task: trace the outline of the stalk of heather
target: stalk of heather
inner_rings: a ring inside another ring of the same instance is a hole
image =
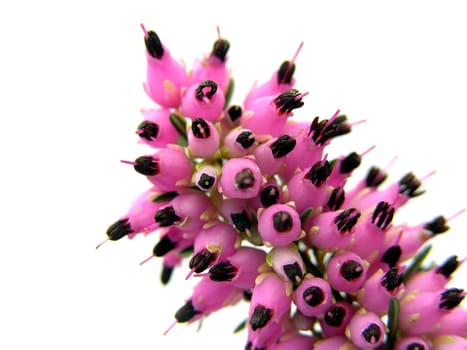
[[[346,182],[362,161],[363,154],[352,152],[330,160],[325,149],[333,139],[351,132],[353,125],[339,110],[326,119],[317,117],[307,122],[293,120],[294,109],[303,108],[307,93],[295,88],[295,58],[284,61],[266,82],[252,86],[242,105],[230,105],[233,83],[227,63],[230,43],[219,36],[208,55],[197,61],[190,71],[174,59],[156,33],[143,27],[147,63],[146,94],[159,106],[142,111],[142,119],[135,129],[139,142],[150,147],[147,153],[128,163],[148,181],[148,189],[137,197],[126,213],[108,227],[106,242],[150,234],[160,237],[150,257],[162,257],[161,283],[168,284],[175,268],[185,269],[186,277],[197,279],[191,298],[180,301],[180,308],[174,311],[175,323],[193,323],[223,308],[242,302],[249,302],[249,310],[241,327],[245,332],[245,350],[312,349],[394,349],[398,350],[467,349],[467,311],[460,306],[466,294],[462,288],[447,287],[454,273],[464,260],[452,255],[436,266],[424,267],[423,262],[430,250],[430,240],[449,230],[448,219],[439,216],[411,226],[393,222],[398,210],[413,198],[423,194],[422,181],[410,171],[398,181],[383,187],[388,174],[377,166],[371,166],[363,179],[350,188]]]

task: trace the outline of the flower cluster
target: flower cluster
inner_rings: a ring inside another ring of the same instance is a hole
[[[295,89],[295,58],[284,61],[266,82],[252,86],[241,106],[230,104],[233,82],[227,63],[230,43],[219,35],[210,53],[195,63],[190,70],[173,58],[156,33],[143,27],[147,62],[146,93],[159,107],[144,110],[136,132],[139,141],[153,150],[128,163],[149,182],[149,189],[138,196],[128,211],[107,229],[107,240],[114,241],[139,235],[157,234],[159,239],[151,254],[163,260],[161,282],[167,284],[175,267],[187,268],[186,277],[198,280],[191,295],[175,313],[175,323],[191,323],[227,306],[243,301],[250,303],[243,327],[246,331],[245,350],[314,349],[394,349],[398,350],[467,349],[467,311],[458,306],[466,295],[463,289],[447,287],[453,273],[464,260],[453,255],[441,264],[425,269],[422,264],[431,247],[426,242],[449,229],[447,218],[440,216],[412,226],[392,223],[394,216],[404,204],[423,193],[422,181],[410,172],[397,181],[385,187],[380,186],[387,178],[386,171],[376,166],[370,168],[363,179],[351,188],[345,185],[365,153],[352,152],[329,160],[325,149],[333,139],[349,133],[354,125],[338,111],[328,118],[317,117],[308,122],[296,121],[292,117],[295,110],[302,107],[307,93]]]

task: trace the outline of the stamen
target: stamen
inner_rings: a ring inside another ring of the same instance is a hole
[[[243,149],[247,149],[252,146],[255,142],[255,135],[250,131],[243,131],[237,136],[236,141],[238,143],[242,146]]]
[[[208,101],[210,99],[214,96],[217,91],[218,86],[217,85],[214,81],[210,80],[207,80],[202,82],[202,83],[198,85],[195,91],[195,95],[198,100],[207,102],[206,99],[207,97]]]
[[[323,302],[324,298],[324,294],[321,288],[315,286],[307,288],[302,294],[304,301],[310,306],[315,307],[319,305]]]
[[[357,279],[361,276],[363,272],[363,268],[361,264],[359,262],[352,260],[348,260],[343,263],[341,269],[340,267],[340,272],[342,276],[345,280],[350,281]]]
[[[200,118],[196,118],[193,122],[191,127],[193,134],[196,138],[202,139],[206,139],[210,137],[211,133],[210,127],[206,121],[204,119]]]
[[[138,125],[136,133],[142,138],[147,139],[145,140],[151,141],[156,138],[157,138],[159,131],[159,127],[156,123],[148,121],[143,121]]]
[[[234,122],[239,118],[240,118],[242,114],[242,110],[241,106],[237,105],[233,105],[229,107],[227,111],[227,114],[232,122]]]
[[[306,175],[305,174],[304,178],[309,180],[317,187],[319,187],[325,183],[330,175],[332,171],[332,166],[329,161],[323,161],[325,162],[320,161],[316,162],[310,169]]]
[[[149,55],[157,59],[161,59],[164,53],[164,49],[161,42],[159,37],[158,36],[153,30],[147,31],[142,23],[141,24],[141,28],[143,29],[144,35],[144,39],[145,45]]]
[[[440,302],[438,306],[441,310],[441,308],[448,310],[450,310],[454,308],[459,305],[464,298],[466,294],[463,289],[454,288],[450,288],[442,292],[440,296]]]
[[[279,198],[280,192],[277,186],[272,185],[268,185],[262,190],[260,194],[260,200],[262,205],[263,203],[263,206],[268,207],[272,205],[277,203]]]
[[[350,208],[341,212],[339,215],[337,215],[334,221],[340,233],[345,233],[351,231],[352,229],[358,221],[361,215],[359,211],[354,208]]]
[[[273,315],[273,310],[267,308],[262,305],[259,305],[255,307],[255,308],[249,321],[250,324],[253,331],[257,331],[256,330],[264,327],[272,317]]]
[[[174,209],[172,206],[168,206],[157,211],[154,218],[156,223],[158,223],[160,228],[161,227],[167,227],[173,225],[178,222],[182,219],[176,214]]]
[[[240,189],[245,190],[254,186],[255,180],[254,174],[253,173],[250,169],[246,168],[244,169],[243,169],[235,175],[235,183],[236,187]]]
[[[274,100],[275,105],[278,110],[279,115],[284,115],[282,114],[291,113],[295,109],[303,106],[305,104],[300,100],[307,94],[300,94],[298,90],[294,89],[285,92],[276,97]]]
[[[233,224],[238,231],[242,232],[246,232],[251,229],[252,225],[252,223],[245,209],[242,212],[238,213],[233,213],[232,212],[231,217]]]
[[[332,190],[329,199],[327,203],[329,210],[335,211],[341,208],[342,204],[344,203],[345,197],[345,193],[344,188],[340,187],[337,187]]]

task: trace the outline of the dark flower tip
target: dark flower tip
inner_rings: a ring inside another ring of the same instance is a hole
[[[211,189],[215,182],[215,178],[214,177],[209,175],[210,174],[203,173],[197,183],[201,188],[207,190]]]
[[[230,44],[228,40],[219,38],[221,39],[218,39],[214,42],[212,50],[211,55],[217,57],[221,62],[225,62],[227,53],[228,53],[230,46]]]
[[[300,265],[296,262],[293,263],[284,265],[283,268],[284,272],[289,279],[292,283],[293,287],[293,289],[296,289],[299,285],[304,275]]]
[[[217,85],[214,81],[210,80],[205,80],[207,81],[204,81],[198,85],[195,91],[195,95],[198,100],[202,101],[205,97],[209,99],[210,99],[214,96],[217,91],[218,86]]]
[[[232,221],[234,226],[237,230],[241,232],[245,232],[250,229],[251,229],[252,225],[252,223],[245,209],[242,212],[238,213],[232,213],[231,216]]]
[[[279,211],[272,215],[273,223],[273,227],[279,232],[289,232],[293,225],[293,221],[291,216],[288,212],[284,211]]]
[[[407,345],[406,350],[427,350],[423,344],[416,342],[415,342]]]
[[[283,157],[289,153],[294,149],[296,144],[296,140],[288,135],[281,135],[277,140],[272,143],[270,147],[274,158],[279,158]]]
[[[371,323],[367,328],[362,331],[362,335],[368,343],[372,344],[377,343],[380,339],[382,335],[381,329],[380,328],[377,324],[373,323]]]
[[[172,225],[180,221],[181,219],[175,212],[174,208],[172,206],[168,206],[157,211],[154,218],[156,223],[158,223],[160,227],[167,227]]]
[[[211,133],[210,127],[209,126],[205,120],[201,118],[196,118],[193,122],[191,127],[193,134],[196,138],[202,139],[206,139],[210,137]]]
[[[296,67],[295,63],[288,61],[284,61],[280,66],[279,71],[278,69],[277,83],[280,84],[291,84],[295,70]]]
[[[382,183],[384,182],[387,177],[387,174],[378,167],[374,166],[372,166],[368,172],[366,176],[365,181],[367,187],[376,188]]]
[[[371,220],[372,223],[382,230],[385,230],[387,227],[392,221],[395,211],[394,207],[392,207],[389,203],[382,201],[377,204],[375,209],[373,212]]]
[[[327,203],[329,210],[334,211],[340,209],[345,199],[345,192],[343,188],[341,187],[337,187],[332,190],[329,199]]]
[[[295,89],[290,90],[285,92],[277,96],[274,100],[275,105],[280,115],[293,112],[293,110],[303,106],[304,104],[301,100],[303,96],[299,91]]]
[[[304,301],[311,307],[315,307],[321,304],[325,298],[324,291],[323,293],[322,289],[316,286],[313,286],[308,288],[304,291],[302,296]]]
[[[134,166],[135,171],[143,175],[147,176],[151,176],[159,174],[160,171],[159,166],[158,160],[157,160],[152,156],[139,156],[134,162]]]
[[[257,305],[259,306],[256,306],[250,318],[249,322],[253,331],[257,331],[256,330],[264,327],[272,317],[273,315],[273,310],[267,308],[262,305]]]
[[[162,269],[160,277],[161,282],[163,285],[167,285],[169,282],[173,273],[174,268],[171,266],[164,265],[162,268]]]
[[[333,138],[349,133],[351,131],[351,127],[347,122],[347,116],[343,115],[340,115],[333,119],[330,123],[327,119],[319,120],[319,117],[315,117],[310,126],[308,132],[308,136],[314,141],[316,145],[322,145],[328,142]]]
[[[449,278],[456,269],[458,268],[459,264],[458,260],[456,255],[452,255],[454,256],[449,257],[442,265],[437,268],[436,273],[441,274],[447,278]]]
[[[264,207],[268,207],[274,204],[278,203],[279,198],[280,194],[280,191],[278,187],[274,185],[268,185],[261,191],[260,195],[260,199],[261,203]]]
[[[346,311],[342,306],[336,305],[338,306],[333,306],[325,313],[324,318],[325,323],[330,326],[335,327],[340,327],[346,315]]]
[[[321,161],[316,162],[305,175],[304,178],[310,180],[315,186],[319,187],[325,183],[330,175],[332,171],[332,166],[330,162],[326,160],[324,163]]]
[[[386,290],[390,292],[393,291],[402,284],[403,280],[403,274],[399,273],[399,269],[395,267],[393,267],[385,273],[381,281],[381,285],[386,288]]]
[[[189,321],[195,316],[200,313],[200,312],[195,309],[192,303],[192,301],[188,301],[176,312],[175,316],[176,320],[180,323],[188,322]]]
[[[243,149],[247,149],[252,146],[255,142],[255,138],[254,134],[250,131],[243,131],[237,136],[236,141],[237,143],[241,145]]]
[[[347,156],[343,159],[340,165],[340,173],[345,174],[351,173],[354,170],[361,164],[362,157],[357,153],[356,152],[352,152]]]
[[[383,262],[387,264],[391,267],[394,267],[397,263],[401,256],[402,252],[401,248],[399,245],[395,245],[388,248],[383,255],[382,259],[382,263]]]
[[[340,272],[343,278],[349,281],[351,281],[357,279],[362,275],[363,271],[363,267],[359,262],[352,260],[348,260],[343,263],[340,269]]]
[[[151,141],[157,137],[159,132],[159,127],[156,123],[148,121],[143,121],[138,125],[137,129],[137,133],[140,137],[145,139],[149,141]]]
[[[440,298],[439,308],[442,309],[450,310],[454,308],[459,305],[464,298],[465,294],[463,289],[454,288],[450,288],[441,293]]]
[[[124,219],[117,220],[116,222],[109,226],[106,232],[107,236],[108,236],[109,240],[115,241],[120,239],[124,237],[133,232],[128,218],[124,218]]]
[[[241,106],[237,105],[233,105],[229,107],[227,111],[227,114],[231,121],[234,122],[241,117],[242,113],[242,110]]]
[[[228,262],[221,262],[216,264],[209,269],[209,276],[211,280],[216,281],[230,281],[236,276],[238,269],[230,263]]]
[[[336,225],[340,233],[345,233],[350,231],[354,227],[361,215],[359,211],[354,208],[353,208],[348,209],[343,211],[335,217],[334,222]]]
[[[439,216],[435,218],[432,221],[425,224],[424,228],[429,231],[434,235],[440,234],[445,232],[449,230],[449,226],[445,225],[447,224],[447,220],[443,216]]]
[[[218,253],[213,253],[208,250],[209,249],[203,248],[201,251],[193,255],[189,262],[189,266],[192,271],[193,269],[195,273],[200,273],[207,269],[216,259],[218,255]]]
[[[164,235],[154,247],[153,250],[153,255],[157,257],[159,257],[163,256],[172,250],[176,247],[176,242],[174,242],[166,235]]]
[[[144,38],[145,45],[148,52],[150,56],[157,59],[161,59],[164,53],[164,49],[160,40],[156,32],[155,32],[151,30],[146,32],[146,34]]]
[[[254,186],[255,180],[254,174],[253,173],[250,169],[246,168],[244,169],[243,169],[235,175],[235,182],[236,186],[240,189],[245,190]]]
[[[399,187],[400,185],[399,193],[404,194],[411,198],[418,196],[424,193],[426,191],[422,190],[418,190],[421,185],[421,183],[414,174],[410,172],[403,176],[399,181]]]

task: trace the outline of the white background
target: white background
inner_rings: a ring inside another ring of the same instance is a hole
[[[157,31],[174,56],[191,64],[194,58],[210,51],[219,24],[222,35],[231,42],[230,63],[238,86],[233,102],[239,103],[254,80],[265,81],[282,61],[291,57],[302,40],[305,44],[297,60],[297,89],[310,92],[296,118],[330,117],[338,107],[354,121],[368,120],[354,128],[353,133],[336,141],[329,151],[331,155],[364,150],[376,144],[357,173],[362,175],[372,163],[385,167],[395,156],[399,157],[390,169],[392,182],[410,170],[420,177],[436,170],[423,184],[428,193],[414,200],[396,216],[395,221],[416,224],[442,214],[450,216],[467,205],[465,179],[467,54],[465,49],[466,19],[462,1],[305,1],[224,2],[220,1],[30,1],[3,1],[0,7],[0,141],[1,145],[0,218],[0,348],[9,350],[38,348],[57,349],[242,349],[246,333],[234,336],[230,332],[243,318],[247,304],[209,317],[198,334],[195,326],[177,325],[165,338],[162,333],[173,322],[173,314],[190,294],[190,282],[182,281],[187,269],[175,273],[175,282],[164,288],[159,284],[160,261],[154,260],[141,267],[137,264],[149,254],[158,237],[110,242],[97,251],[93,248],[104,238],[107,226],[124,214],[131,200],[149,185],[145,179],[118,161],[147,153],[148,149],[136,143],[135,129],[140,120],[139,109],[153,106],[140,87],[144,76],[144,47],[140,22]],[[453,253],[465,257],[466,214],[453,219],[449,233],[435,241],[433,260],[441,261]],[[461,268],[453,285],[466,288],[466,267]]]

